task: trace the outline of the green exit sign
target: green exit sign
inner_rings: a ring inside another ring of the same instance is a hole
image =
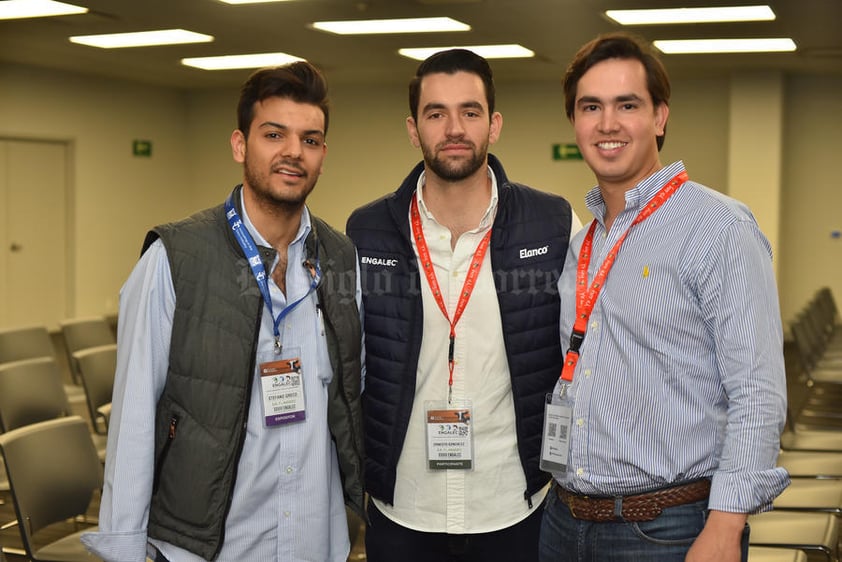
[[[564,143],[560,144],[552,144],[552,152],[553,160],[582,160],[583,158],[578,146],[574,143]]]
[[[152,141],[148,140],[133,140],[133,155],[137,157],[151,157],[152,149]]]

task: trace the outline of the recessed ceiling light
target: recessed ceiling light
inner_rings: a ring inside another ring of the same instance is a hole
[[[243,4],[264,3],[277,2],[290,1],[288,0],[219,0],[222,2],[229,4]]]
[[[398,53],[403,56],[417,60],[424,60],[433,54],[440,51],[457,48],[467,49],[487,59],[510,58],[525,58],[534,57],[534,52],[520,45],[514,44],[505,44],[503,45],[454,46],[450,47],[414,48],[405,48],[399,49]]]
[[[213,36],[193,32],[181,29],[168,29],[151,31],[80,36],[69,37],[70,42],[101,48],[121,48],[164,45],[209,42],[214,40]]]
[[[604,13],[611,19],[623,25],[679,24],[690,23],[732,22],[745,21],[768,21],[775,20],[776,16],[770,7],[765,5],[747,6],[690,8],[658,9],[620,10],[608,10]]]
[[[70,15],[88,13],[88,8],[50,0],[5,0],[0,2],[0,20],[7,19],[13,19],[43,17]]]
[[[653,42],[654,46],[664,53],[669,54],[731,53],[770,52],[788,52],[797,50],[795,42],[789,38],[763,38],[759,39],[711,39],[689,40],[657,40]]]
[[[319,30],[342,35],[373,34],[420,33],[433,32],[468,31],[472,28],[466,24],[448,17],[431,17],[429,18],[411,18],[368,20],[323,21],[311,23],[312,27]]]
[[[181,63],[185,65],[206,70],[218,70],[252,68],[258,68],[270,66],[276,66],[298,61],[306,60],[301,58],[281,52],[269,53],[238,55],[232,55],[205,57],[187,58],[181,59]]]

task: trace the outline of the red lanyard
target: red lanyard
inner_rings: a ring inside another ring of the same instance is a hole
[[[421,264],[426,276],[429,286],[439,308],[450,325],[448,360],[449,375],[448,402],[452,396],[453,375],[454,367],[455,327],[466,307],[476,283],[482,263],[490,242],[491,230],[490,228],[480,242],[474,254],[466,276],[452,321],[448,313],[433,266],[428,246],[423,232],[420,215],[418,208],[417,197],[413,197],[410,210],[412,231],[418,251]]]
[[[645,220],[664,204],[688,178],[687,171],[682,171],[669,181],[639,213],[627,230],[622,234],[608,254],[594,277],[592,284],[588,287],[588,273],[593,243],[593,237],[597,221],[592,222],[581,247],[578,263],[576,289],[576,315],[561,375],[562,379],[568,382],[572,381],[574,373],[579,357],[579,350],[583,342],[587,328],[587,324],[598,296],[615,261],[618,253],[631,228]]]

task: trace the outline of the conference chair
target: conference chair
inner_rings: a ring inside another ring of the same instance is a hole
[[[842,478],[842,452],[820,452],[798,451],[781,451],[778,456],[777,465],[786,469],[789,474],[793,477],[830,478]]]
[[[108,423],[110,416],[113,386],[116,367],[117,347],[115,343],[81,350],[73,354],[74,361],[77,366],[82,384],[85,390],[86,401],[93,431],[102,435],[107,435]]]
[[[58,358],[48,329],[42,325],[32,325],[0,330],[0,364],[10,363],[23,360],[46,357]],[[81,386],[74,384],[65,384],[64,387],[66,395],[72,404],[83,400],[84,391]]]
[[[0,454],[4,460],[19,530],[26,558],[34,562],[88,562],[101,560],[88,553],[80,541],[80,534],[88,529],[77,530],[80,520],[84,520],[94,494],[102,488],[102,468],[92,441],[87,422],[79,416],[70,416],[32,424],[0,434]],[[50,536],[63,530],[67,533],[55,540],[47,541],[38,532],[51,528]],[[68,525],[68,520],[73,520],[75,525]]]
[[[108,322],[104,316],[66,319],[60,323],[61,331],[73,380],[76,384],[80,384],[79,368],[73,356],[76,352],[86,349],[103,345],[116,344],[116,338]]]
[[[0,330],[0,364],[38,357],[55,356],[55,350],[49,332],[45,326],[36,325]]]
[[[748,521],[751,529],[749,541],[752,546],[785,548],[803,550],[808,556],[808,560],[834,562],[838,560],[839,525],[836,516],[825,513],[815,513],[811,512],[795,513],[779,511],[773,511],[749,516]]]
[[[0,429],[7,432],[23,426],[47,420],[69,416],[71,412],[61,379],[60,369],[55,359],[50,356],[0,365]],[[103,435],[94,435],[93,439],[100,457],[104,462],[107,437]]]
[[[842,480],[834,479],[792,478],[791,483],[773,502],[774,510],[788,512],[817,512],[830,514],[834,516],[839,523],[842,514]]]
[[[70,415],[70,407],[61,380],[61,374],[54,358],[50,357],[35,358],[0,365],[0,429],[5,432],[33,423],[63,416]]]
[[[823,346],[817,336],[815,328],[810,323],[808,311],[802,311],[790,325],[792,335],[802,367],[809,378],[811,385],[822,387],[823,392],[839,395],[842,390],[842,358],[832,356],[826,357]]]
[[[804,551],[794,549],[750,546],[748,556],[748,562],[807,562],[807,557]]]

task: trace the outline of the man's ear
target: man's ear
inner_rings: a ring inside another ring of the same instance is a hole
[[[232,132],[230,140],[233,158],[236,162],[241,163],[245,162],[246,148],[246,140],[241,130],[237,129]]]
[[[665,128],[668,120],[669,112],[669,106],[665,103],[660,103],[655,109],[655,122],[656,136],[663,136],[665,133]]]
[[[503,124],[503,119],[501,113],[497,112],[494,112],[491,117],[490,125],[489,138],[489,144],[493,144],[496,143],[500,136]]]
[[[421,147],[417,126],[415,120],[411,116],[406,118],[406,122],[407,130],[410,142],[416,149]]]

